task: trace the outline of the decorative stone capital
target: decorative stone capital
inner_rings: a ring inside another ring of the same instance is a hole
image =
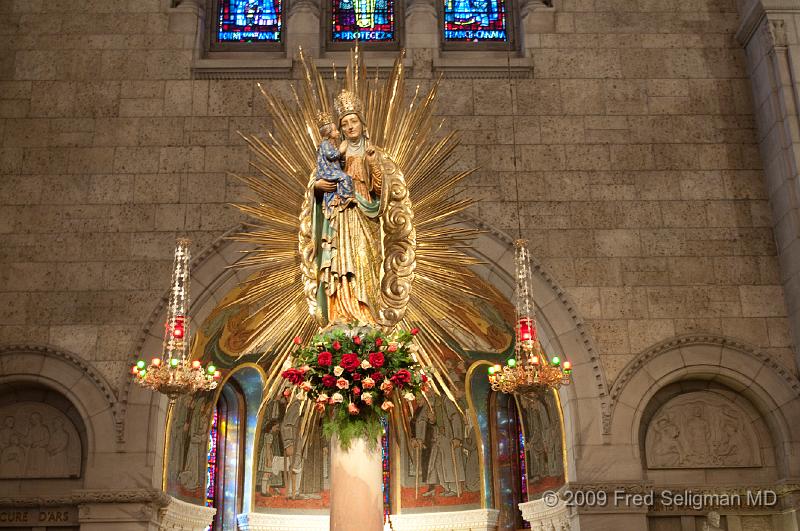
[[[198,531],[202,531],[206,529],[211,525],[213,518],[216,513],[216,509],[208,507],[192,504],[170,497],[169,504],[160,510],[160,529],[165,530]]]
[[[328,531],[330,527],[330,519],[328,515],[310,514],[282,514],[260,513],[239,514],[237,518],[239,530],[245,531]]]
[[[545,498],[522,503],[518,505],[523,517],[531,526],[532,531],[568,531],[571,529],[569,521],[568,508],[563,499],[559,498],[554,498],[556,504],[553,505],[550,498],[544,499]]]
[[[392,527],[395,531],[492,531],[496,529],[499,517],[499,511],[495,509],[479,509],[475,510],[390,515]]]

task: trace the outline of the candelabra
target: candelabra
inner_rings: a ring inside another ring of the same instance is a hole
[[[506,393],[525,392],[543,388],[557,388],[570,383],[572,367],[570,361],[562,361],[557,355],[550,358],[544,353],[539,342],[531,295],[532,280],[529,262],[529,253],[526,240],[519,239],[515,241],[516,295],[516,315],[514,355],[503,366],[496,364],[488,369],[490,383],[493,390]]]
[[[190,360],[188,351],[189,339],[189,319],[187,313],[189,302],[189,241],[185,239],[178,239],[176,247],[173,266],[172,281],[167,312],[162,352],[160,356],[152,358],[148,364],[142,359],[138,360],[131,370],[135,381],[142,386],[164,394],[169,398],[170,409],[178,396],[214,389],[221,374],[212,364],[205,369],[199,360]]]

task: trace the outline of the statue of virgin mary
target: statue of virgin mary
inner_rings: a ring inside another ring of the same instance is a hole
[[[338,124],[346,140],[344,171],[352,177],[356,201],[345,202],[329,217],[324,216],[320,192],[334,191],[336,184],[322,179],[314,181],[312,223],[315,246],[315,264],[318,274],[317,308],[318,319],[328,324],[345,324],[355,322],[374,325],[380,323],[380,273],[382,261],[380,216],[382,212],[381,205],[383,157],[377,149],[370,145],[361,103],[353,92],[343,91],[335,98],[334,107],[338,116]]]
[[[308,268],[316,272],[315,304],[310,302],[319,323],[324,326],[349,324],[374,325],[393,325],[404,312],[408,294],[407,283],[414,266],[415,232],[412,225],[413,215],[403,174],[388,156],[379,148],[371,144],[361,101],[355,93],[343,89],[333,101],[339,127],[345,138],[344,171],[352,178],[355,201],[341,201],[332,214],[325,215],[321,193],[335,191],[336,183],[323,180],[310,179],[306,202],[311,202],[311,234],[313,241],[313,264]]]

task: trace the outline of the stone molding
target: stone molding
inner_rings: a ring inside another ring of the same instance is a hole
[[[626,386],[637,373],[653,360],[661,355],[680,348],[697,345],[714,346],[731,349],[749,356],[768,367],[775,373],[782,378],[795,397],[800,397],[800,381],[783,366],[777,362],[770,356],[756,348],[741,341],[708,334],[710,335],[690,335],[677,337],[661,342],[647,350],[640,353],[624,367],[615,381],[610,392],[612,417],[615,408]],[[610,434],[610,421],[607,427],[604,421],[604,434]]]
[[[543,499],[539,499],[517,504],[525,521],[531,524],[531,531],[571,531],[568,508],[563,499],[559,499],[555,506],[551,507],[546,504]]]
[[[189,503],[170,497],[168,505],[160,510],[160,529],[165,530],[198,531],[203,531],[210,526],[218,509]]]
[[[71,494],[63,496],[38,496],[0,497],[0,507],[41,507],[90,504],[150,503],[160,507],[165,507],[170,503],[171,497],[159,490],[151,489],[130,489],[117,491],[105,489],[84,489],[82,490],[74,490]]]
[[[87,376],[104,396],[111,411],[114,422],[117,443],[124,443],[125,439],[124,426],[124,411],[116,394],[105,378],[87,361],[75,354],[48,345],[26,344],[12,344],[8,345],[0,345],[0,357],[30,354],[38,354],[55,359],[73,366]]]
[[[394,531],[493,531],[497,527],[499,516],[499,510],[493,509],[477,509],[473,510],[442,512],[433,512],[390,515],[391,527]]]

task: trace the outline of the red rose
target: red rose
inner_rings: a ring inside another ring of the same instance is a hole
[[[296,336],[293,340],[294,344],[297,345],[301,345],[302,343],[302,339],[300,336]]]
[[[353,371],[358,368],[360,362],[357,355],[353,353],[343,354],[340,364],[341,367],[348,371]]]
[[[379,347],[380,346],[381,346],[383,342],[382,338],[377,338],[375,341],[375,345]]]
[[[335,376],[331,375],[327,374],[329,375],[324,375],[322,378],[322,382],[323,386],[332,388],[336,386],[336,382],[337,380]]]
[[[380,368],[384,365],[385,361],[384,354],[381,352],[373,352],[368,355],[370,365],[375,368]]]
[[[361,380],[362,376],[360,373],[356,372],[352,374],[352,378],[354,381],[358,381]]]
[[[375,371],[377,372],[372,373],[370,377],[376,382],[379,382],[383,380],[384,378],[383,374],[379,372]]]
[[[426,382],[428,381],[428,377],[424,374],[421,374],[421,380],[422,382]]]
[[[355,386],[352,390],[352,393],[356,396],[360,395],[361,393],[361,392],[360,388],[356,387]]]
[[[335,350],[339,350],[341,347],[341,345],[339,341],[334,341],[332,345],[333,349]]]
[[[417,335],[419,333],[420,329],[416,327],[415,327],[411,329],[410,332],[413,335]]]
[[[406,384],[411,381],[411,375],[409,371],[405,369],[399,369],[389,380],[398,387],[401,388]]]
[[[354,344],[359,345],[361,345],[362,341],[360,337],[361,336],[354,336],[353,339]]]
[[[303,371],[294,368],[290,368],[282,372],[281,376],[289,381],[295,385],[299,385],[303,381],[304,377],[303,375]]]
[[[326,367],[332,365],[332,354],[328,351],[323,351],[318,354],[317,363],[321,366]]]

